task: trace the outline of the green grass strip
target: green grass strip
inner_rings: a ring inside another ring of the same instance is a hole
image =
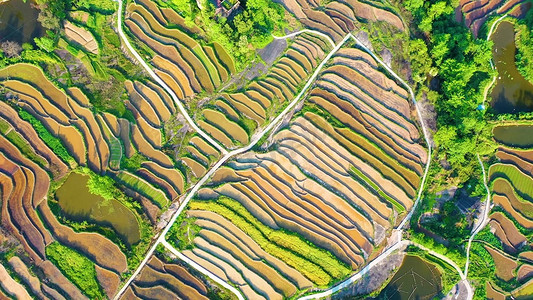
[[[21,135],[14,130],[12,130],[4,136],[20,150],[22,154],[31,160],[35,162],[41,166],[45,166],[48,164],[47,163],[43,158],[36,154],[32,147],[29,144]]]
[[[65,162],[69,164],[73,163],[74,161],[73,157],[69,154],[66,148],[62,143],[60,139],[56,137],[36,118],[25,110],[19,110],[19,116],[24,120],[28,121],[33,127],[39,136],[52,151],[61,159]]]
[[[405,208],[397,201],[385,193],[382,189],[359,170],[352,166],[350,170],[351,173],[354,177],[362,179],[365,183],[377,192],[380,196],[384,198],[394,206],[399,213],[405,212]]]
[[[0,133],[5,134],[6,131],[11,127],[9,123],[6,121],[2,119],[0,119]]]
[[[350,273],[351,269],[341,262],[330,253],[324,250],[319,248],[310,242],[294,234],[291,234],[282,230],[275,230],[263,224],[251,214],[241,204],[234,200],[222,196],[217,202],[209,201],[192,201],[190,205],[192,209],[205,210],[214,212],[229,220],[243,231],[259,244],[262,249],[285,262],[290,266],[296,269],[312,281],[319,286],[324,287],[330,284],[333,279],[339,279],[344,277]]]
[[[147,182],[140,178],[130,173],[123,171],[121,171],[117,176],[119,182],[132,189],[136,191],[150,199],[155,204],[160,208],[165,207],[168,201],[165,195],[161,190],[157,189]]]
[[[47,246],[45,250],[47,258],[55,264],[69,280],[77,286],[91,299],[106,299],[100,287],[98,282],[94,263],[86,257],[76,251],[57,242],[54,242]]]

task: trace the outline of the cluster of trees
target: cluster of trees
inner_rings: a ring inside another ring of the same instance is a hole
[[[236,60],[238,68],[242,68],[254,55],[254,50],[263,47],[271,41],[273,32],[282,30],[288,26],[285,16],[285,11],[281,5],[273,1],[265,0],[246,0],[240,1],[241,5],[240,8],[227,18],[216,13],[216,9],[211,0],[174,0],[166,1],[160,0],[159,4],[163,6],[170,6],[186,19],[186,22],[190,25],[196,25],[203,29],[209,40],[217,42],[221,44],[233,55]]]
[[[465,215],[463,215],[456,205],[455,201],[451,200],[444,203],[443,206],[438,215],[422,224],[424,227],[441,236],[449,242],[449,247],[458,247],[463,244],[463,241],[469,236],[470,230]]]
[[[533,83],[533,15],[533,9],[530,9],[525,18],[518,23],[517,28],[517,34],[515,39],[517,48],[516,61],[517,67],[521,74],[529,81]]]
[[[483,103],[484,88],[489,83],[493,73],[490,64],[492,42],[481,39],[475,39],[469,29],[455,20],[454,9],[459,5],[457,0],[408,0],[403,4],[412,13],[414,24],[418,24],[417,33],[418,38],[411,39],[407,51],[412,63],[412,78],[421,94],[425,94],[429,101],[434,105],[437,116],[437,130],[434,136],[437,158],[451,168],[440,168],[441,176],[435,175],[439,178],[443,178],[447,184],[455,184],[460,186],[478,173],[478,165],[475,154],[483,155],[492,153],[495,147],[492,142],[490,127],[487,123],[483,110],[478,110],[479,105]]]

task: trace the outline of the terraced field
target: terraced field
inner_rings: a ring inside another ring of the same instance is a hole
[[[209,296],[221,291],[221,288],[209,283],[205,280],[191,274],[186,268],[181,265],[167,261],[163,258],[153,255],[150,259],[148,264],[125,292],[120,299],[210,299]]]
[[[37,66],[19,63],[0,70],[0,83],[8,98],[0,104],[0,137],[2,216],[2,227],[20,243],[30,259],[17,263],[22,278],[33,279],[23,271],[35,267],[50,280],[45,283],[31,283],[31,295],[64,295],[77,300],[94,296],[94,289],[99,289],[110,298],[115,294],[121,281],[121,275],[135,267],[132,251],[143,253],[148,244],[139,244],[140,238],[150,233],[146,229],[150,221],[155,224],[161,212],[180,197],[189,183],[189,175],[178,170],[173,155],[169,156],[162,151],[163,141],[162,129],[164,123],[177,116],[176,108],[169,96],[153,83],[125,82],[128,99],[125,104],[135,118],[136,124],[107,113],[94,114],[85,94],[78,88],[59,89]],[[56,183],[50,195],[51,180],[55,180],[67,190],[72,189],[64,184],[72,169],[86,168],[96,176],[106,175],[115,181],[127,195],[138,201],[138,211],[129,204],[107,199],[100,203],[79,208],[71,194],[60,194]],[[98,287],[89,288],[73,279],[60,263],[50,261],[46,249],[55,242],[75,250],[91,264]],[[189,134],[187,150],[195,155],[205,155],[207,164],[216,159],[219,153],[200,137]],[[74,231],[69,225],[81,221],[104,226],[105,230]],[[141,157],[140,166],[124,170],[124,160]],[[128,229],[121,224],[122,216],[127,216]],[[107,209],[114,211],[114,219],[108,219]],[[90,216],[79,219],[79,209]]]
[[[382,243],[392,227],[399,223],[412,207],[427,158],[416,123],[411,119],[411,109],[406,91],[383,73],[371,56],[357,48],[346,47],[338,51],[331,60],[331,65],[324,70],[308,95],[302,109],[293,116],[287,126],[270,136],[267,148],[260,147],[261,151],[249,152],[240,155],[216,171],[207,185],[190,204],[186,214],[198,229],[184,237],[168,236],[178,248],[185,249],[182,253],[221,278],[232,283],[249,299],[278,299],[294,297],[313,287],[327,287],[359,269]],[[191,226],[190,222],[178,223],[176,227]]]
[[[300,20],[305,27],[321,32],[327,35],[336,42],[339,42],[347,33],[359,28],[361,23],[372,22],[387,22],[398,30],[402,31],[406,28],[400,17],[393,12],[389,7],[378,1],[365,1],[353,0],[331,1],[324,5],[319,1],[295,0],[282,0],[280,2],[286,9]]]
[[[237,92],[221,94],[212,106],[204,109],[202,113],[202,119],[198,122],[201,128],[207,132],[215,139],[228,148],[234,148],[238,146],[248,144],[249,139],[257,130],[273,119],[284,105],[295,97],[307,79],[319,63],[332,48],[325,39],[312,34],[303,34],[296,37],[286,52],[273,66],[265,76],[249,85],[242,90]]]
[[[154,83],[161,81],[142,72],[119,80],[121,91],[118,97],[125,113],[95,107],[94,95],[85,94],[88,88],[54,76],[50,68],[19,62],[0,69],[0,198],[2,203],[0,241],[14,241],[16,256],[3,255],[0,271],[0,296],[66,299],[112,298],[146,256],[147,262],[120,296],[125,299],[191,299],[230,298],[234,295],[160,249],[160,239],[152,239],[167,223],[195,183],[218,167],[174,225],[180,235],[169,235],[169,240],[186,256],[238,290],[248,299],[291,299],[313,290],[328,288],[362,268],[385,247],[387,237],[413,207],[428,158],[408,92],[367,53],[350,42],[332,48],[330,40],[317,33],[302,33],[291,39],[281,55],[264,75],[235,89],[230,81],[237,71],[232,57],[219,43],[207,41],[205,33],[170,8],[160,8],[154,1],[140,0],[127,4],[124,29],[155,73],[171,90]],[[326,3],[322,8],[318,2],[281,1],[289,13],[294,14],[307,28],[319,30],[338,43],[362,22],[387,22],[400,31],[405,30],[401,19],[384,4],[350,0]],[[58,57],[69,56],[69,42],[82,47],[96,57],[105,51],[104,37],[86,28],[89,16],[80,10],[63,26]],[[333,49],[337,52],[329,59],[294,113],[290,112],[284,123],[252,149],[218,166],[229,157],[228,151],[249,145],[266,126],[293,100]],[[496,212],[492,215],[502,237],[515,234],[504,213]],[[525,235],[508,238],[506,246],[518,250]],[[522,179],[510,187],[518,190],[517,197],[530,191]],[[181,103],[191,110],[192,121],[210,136],[202,135],[184,112]],[[116,43],[134,63],[131,52],[120,39]],[[520,280],[527,280],[531,270],[526,266],[519,272]],[[514,178],[527,170],[502,170]],[[54,72],[70,72],[67,63]]]
[[[527,1],[521,0],[496,0],[492,1],[486,0],[478,1],[480,0],[460,0],[460,8],[465,25],[471,29],[476,37],[478,36],[480,30],[487,19],[492,15],[500,15],[507,14],[516,17],[523,17],[532,4]]]
[[[489,227],[497,242],[485,246],[489,251],[494,261],[495,267],[495,281],[490,283],[490,288],[486,292],[501,295],[511,295],[518,298],[530,294],[533,263],[531,257],[530,246],[532,241],[531,229],[533,225],[533,192],[532,188],[533,184],[533,149],[514,149],[510,146],[501,144],[496,154],[500,162],[492,165],[489,171],[491,183],[492,200],[495,205],[490,215]]]
[[[125,23],[131,34],[154,53],[151,62],[155,69],[156,74],[171,88],[178,98],[183,100],[192,97],[196,94],[204,91],[211,93],[220,87],[222,83],[226,82],[235,70],[235,64],[223,48],[216,44],[203,46],[191,37],[188,33],[195,30],[195,28],[186,27],[184,19],[173,10],[168,8],[160,9],[154,3],[147,0],[143,0],[128,5]]]

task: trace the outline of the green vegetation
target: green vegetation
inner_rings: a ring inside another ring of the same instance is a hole
[[[241,1],[242,11],[237,10],[234,16],[227,18],[215,12],[216,8],[213,5],[211,1],[201,0],[202,9],[200,10],[195,0],[172,0],[168,1],[158,0],[158,4],[164,7],[169,6],[184,17],[188,26],[192,26],[196,25],[204,31],[209,41],[218,43],[225,48],[227,52],[235,58],[237,70],[242,70],[255,54],[255,49],[265,47],[272,39],[271,33],[276,32],[280,32],[289,25],[285,18],[285,11],[281,5],[273,1],[261,0],[253,0]],[[224,8],[228,3],[223,4]]]
[[[194,246],[193,240],[196,235],[201,229],[201,227],[195,224],[196,218],[188,217],[183,213],[178,216],[178,217],[170,229],[165,238],[170,241],[174,247],[180,250],[188,249],[192,249]]]
[[[421,225],[436,234],[441,236],[449,242],[449,247],[453,248],[461,246],[464,240],[468,238],[470,233],[470,227],[467,222],[466,217],[458,208],[455,200],[448,200],[443,206],[438,215],[425,219]]]
[[[149,199],[161,209],[167,205],[168,201],[164,193],[160,190],[154,187],[145,181],[138,177],[130,173],[122,171],[116,175],[116,180],[125,186],[134,190],[138,192],[143,195]]]
[[[494,277],[495,271],[495,264],[489,252],[484,248],[482,244],[473,242],[471,248],[471,252],[468,279],[472,280],[475,290],[474,295],[474,299],[479,300],[486,299],[486,282]]]
[[[466,256],[458,250],[453,248],[449,248],[436,241],[430,237],[418,232],[410,231],[409,234],[409,240],[422,245],[429,249],[430,249],[449,258],[455,262],[459,266],[464,266],[466,262]]]
[[[498,177],[502,177],[508,180],[511,184],[518,195],[523,198],[532,201],[533,199],[533,179],[522,172],[514,165],[500,164],[496,164],[490,167],[490,173],[491,179]]]
[[[518,69],[523,76],[529,81],[533,83],[533,68],[531,67],[533,64],[533,10],[530,9],[526,16],[523,20],[519,21],[517,27],[516,26],[517,32],[515,39],[516,45],[517,46],[516,63]]]
[[[14,145],[20,150],[22,154],[31,160],[35,162],[41,166],[45,166],[48,164],[47,163],[41,156],[37,155],[33,149],[25,139],[18,133],[14,130],[12,130],[4,136]]]
[[[491,231],[489,226],[487,226],[481,230],[475,237],[476,240],[480,240],[486,242],[496,249],[503,250],[502,244],[498,238]]]
[[[477,176],[478,163],[475,154],[483,155],[493,153],[495,146],[492,142],[490,128],[482,111],[478,111],[477,107],[482,103],[484,88],[489,83],[494,71],[490,68],[491,50],[492,42],[481,39],[475,39],[469,29],[462,24],[456,22],[454,11],[458,4],[457,0],[436,1],[409,0],[404,2],[405,7],[413,14],[413,24],[419,24],[413,30],[417,31],[417,38],[410,41],[407,49],[411,62],[413,80],[420,95],[425,95],[434,106],[437,114],[437,131],[434,136],[437,160],[448,162],[451,167],[446,169],[439,166],[434,178],[445,184],[455,184],[460,186],[473,177]]]
[[[19,109],[19,116],[23,119],[29,122],[36,131],[39,136],[52,151],[61,159],[65,162],[71,165],[75,163],[73,158],[68,152],[66,148],[62,143],[60,139],[54,136],[39,120],[29,113],[23,109]]]
[[[351,173],[354,178],[359,179],[360,179],[367,185],[376,192],[377,192],[379,196],[380,196],[386,200],[400,213],[404,212],[405,208],[397,201],[388,195],[375,183],[359,170],[353,166],[350,170]]]
[[[238,202],[229,198],[221,197],[216,202],[210,201],[202,201],[198,200],[190,202],[190,208],[193,209],[205,210],[214,212],[229,220],[247,234],[267,252],[284,261],[289,265],[295,268],[319,286],[326,286],[332,283],[332,280],[344,278],[350,273],[350,268],[338,260],[329,252],[319,248],[305,239],[293,233],[290,233],[283,230],[275,230],[263,224],[249,212]]]
[[[66,277],[82,290],[90,299],[104,299],[105,297],[96,277],[96,272],[94,263],[87,258],[76,251],[57,242],[54,242],[46,247],[46,256],[64,273]]]
[[[129,171],[134,172],[138,170],[141,166],[142,163],[148,160],[147,158],[138,152],[137,152],[129,158],[125,156],[122,156],[120,167]]]

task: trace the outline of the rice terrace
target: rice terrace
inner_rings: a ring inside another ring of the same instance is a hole
[[[0,299],[469,299],[533,299],[533,0],[0,0]]]

